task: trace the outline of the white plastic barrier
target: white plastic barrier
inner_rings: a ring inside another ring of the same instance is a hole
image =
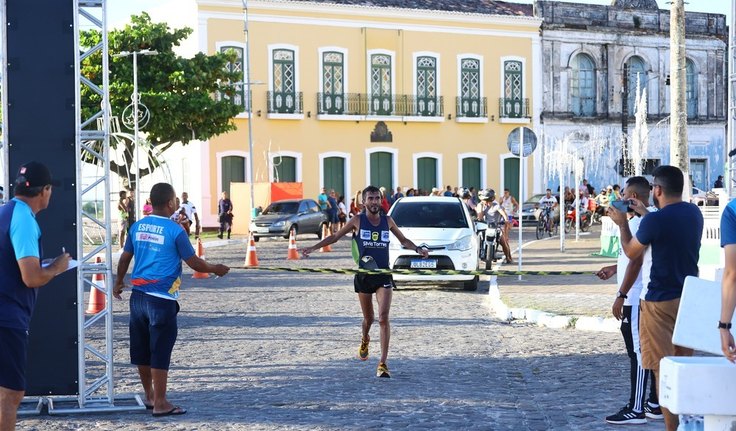
[[[733,395],[736,391],[736,366],[721,356],[720,335],[717,324],[720,315],[721,295],[720,283],[687,276],[685,283],[673,335],[674,344],[720,355],[716,357],[665,357],[660,364],[660,403],[674,414],[696,414],[705,416],[704,431],[730,431],[736,429],[736,405],[733,401]]]
[[[619,250],[619,227],[613,222],[611,218],[607,216],[603,216],[601,219],[601,226],[600,243],[601,245],[599,255],[609,257],[617,257]]]

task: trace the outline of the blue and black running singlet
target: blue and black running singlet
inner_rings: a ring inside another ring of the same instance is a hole
[[[371,256],[374,260],[378,268],[385,269],[389,269],[389,226],[387,220],[387,216],[381,214],[379,223],[376,227],[369,221],[366,213],[360,213],[360,226],[359,230],[355,236],[355,240],[360,257]]]

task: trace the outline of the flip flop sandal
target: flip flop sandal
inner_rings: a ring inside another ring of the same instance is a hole
[[[178,415],[182,415],[184,414],[188,411],[178,406],[175,406],[170,410],[166,412],[155,413],[151,413],[153,417],[160,417]]]

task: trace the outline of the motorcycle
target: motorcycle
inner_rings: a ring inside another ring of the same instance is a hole
[[[497,261],[497,255],[500,248],[500,239],[503,231],[500,227],[490,226],[486,223],[482,222],[476,222],[475,227],[479,240],[479,259],[485,263],[485,269],[488,270],[492,269],[493,262]]]
[[[577,214],[574,205],[568,205],[567,208],[565,220],[565,232],[569,232],[575,228]],[[584,232],[590,227],[592,222],[591,217],[591,212],[586,210],[581,213],[580,218],[580,230]]]

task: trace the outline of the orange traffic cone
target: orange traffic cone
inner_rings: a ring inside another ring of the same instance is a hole
[[[258,267],[258,259],[256,253],[255,241],[252,233],[250,233],[249,245],[248,246],[246,258],[244,265],[244,267]]]
[[[323,225],[322,235],[322,239],[324,239],[331,235],[328,229],[327,225]],[[322,252],[331,252],[332,250],[331,245],[326,245],[322,247],[321,247],[319,251]]]
[[[90,292],[86,314],[96,314],[105,309],[106,303],[105,293],[92,285],[90,287]],[[93,283],[99,286],[103,289],[105,288],[105,276],[101,273],[93,274]],[[96,263],[102,263],[102,259],[98,256],[96,259]]]
[[[202,259],[205,260],[205,254],[203,245],[201,239],[197,239],[197,246],[196,255]],[[198,279],[204,279],[209,278],[209,274],[207,273],[200,272],[196,271],[195,270],[191,278]]]
[[[299,260],[299,257],[296,245],[294,231],[293,228],[290,232],[288,250],[287,256],[287,260]]]

